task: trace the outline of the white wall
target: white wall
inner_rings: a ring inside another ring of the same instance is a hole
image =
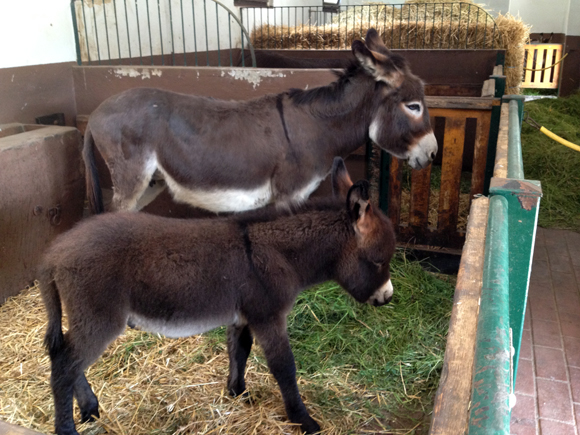
[[[531,31],[533,33],[548,32],[561,33],[568,34],[568,26],[571,3],[578,3],[578,0],[510,0],[509,12],[513,15],[521,17],[524,22],[532,26]],[[580,24],[580,18],[577,14],[573,19]],[[578,5],[574,6],[578,11]]]
[[[101,0],[97,1],[86,0],[76,3],[76,20],[81,32],[79,44],[83,61],[91,61],[134,57],[176,53],[188,52],[224,49],[230,48],[230,31],[231,33],[231,48],[241,47],[241,37],[239,25],[231,18],[228,26],[228,14],[225,9],[210,0],[195,0],[192,7],[192,1],[171,0],[158,3],[154,0]],[[233,6],[233,0],[221,0],[219,1],[239,16],[239,9]]]
[[[76,53],[70,5],[70,0],[0,0],[0,68],[64,62],[76,60]]]

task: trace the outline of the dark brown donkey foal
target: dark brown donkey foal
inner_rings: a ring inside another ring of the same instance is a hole
[[[170,219],[139,213],[112,213],[96,216],[80,224],[59,238],[48,250],[41,273],[41,291],[49,318],[45,341],[52,363],[51,383],[55,404],[55,426],[57,434],[77,434],[73,419],[73,395],[77,398],[83,422],[99,415],[98,402],[83,373],[124,330],[127,323],[171,337],[190,336],[227,324],[229,363],[228,391],[234,396],[245,391],[244,371],[254,336],[263,349],[270,370],[279,384],[289,419],[308,433],[318,432],[319,426],[309,415],[300,397],[295,376],[295,365],[286,330],[286,317],[300,291],[313,284],[334,279],[359,302],[382,306],[391,300],[393,289],[390,279],[389,264],[395,249],[395,236],[391,222],[369,203],[367,181],[360,181],[353,185],[341,159],[336,158],[332,170],[334,197],[309,202],[293,210],[278,210],[274,207],[224,218],[189,220]],[[62,303],[68,316],[69,330],[63,335],[61,325]]]

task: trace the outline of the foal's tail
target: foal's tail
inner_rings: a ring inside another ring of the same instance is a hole
[[[92,214],[99,214],[104,212],[102,194],[95,160],[94,149],[95,145],[89,123],[85,131],[83,153],[83,159],[85,163],[86,173],[86,193],[90,209]]]
[[[47,328],[44,340],[44,344],[49,353],[51,360],[61,350],[64,344],[64,336],[62,330],[62,308],[60,296],[55,282],[49,270],[44,270],[41,275],[40,284],[41,295],[47,312],[48,322]]]

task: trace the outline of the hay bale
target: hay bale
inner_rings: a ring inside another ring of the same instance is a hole
[[[513,94],[518,93],[523,72],[524,46],[529,38],[530,26],[525,25],[521,20],[510,15],[499,15],[495,21],[486,13],[481,13],[480,8],[471,8],[472,1],[449,4],[425,0],[421,2],[409,2],[401,7],[379,3],[371,3],[361,6],[350,6],[344,11],[334,16],[331,23],[320,25],[314,25],[307,23],[295,26],[264,24],[251,30],[251,39],[255,48],[283,49],[349,49],[354,40],[364,38],[368,29],[375,28],[389,48],[460,48],[464,49],[483,48],[502,48],[506,50],[506,92]]]

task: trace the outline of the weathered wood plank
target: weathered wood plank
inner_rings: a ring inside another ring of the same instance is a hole
[[[438,221],[437,228],[441,231],[447,232],[456,231],[459,205],[459,195],[465,135],[466,118],[451,117],[446,119],[443,152],[440,196],[439,200]]]
[[[494,104],[495,97],[458,97],[436,96],[425,96],[428,109],[435,108],[460,109],[475,110],[490,110]]]
[[[471,201],[474,195],[483,193],[485,177],[485,173],[489,135],[491,116],[491,112],[482,112],[480,116],[477,119],[476,133],[474,149],[474,153],[472,169],[472,176],[470,196]]]
[[[7,422],[0,421],[0,435],[41,435],[41,433],[23,427],[10,424],[6,423]]]
[[[398,159],[392,156],[389,177],[389,194],[388,215],[396,230],[400,222],[401,201],[402,185],[402,162]]]
[[[429,166],[420,170],[413,170],[411,177],[410,211],[409,214],[409,224],[415,227],[419,230],[427,228],[428,224],[429,203],[432,165]]]
[[[468,223],[466,241],[463,249],[451,316],[443,367],[439,385],[435,398],[433,415],[429,435],[465,435],[468,425],[471,385],[475,353],[475,342],[479,308],[479,300],[481,292],[484,258],[485,239],[489,199],[484,196],[473,200]]]
[[[508,143],[509,121],[509,103],[502,103],[501,110],[499,130],[497,142],[495,163],[493,176],[499,178],[507,178],[507,165]]]

